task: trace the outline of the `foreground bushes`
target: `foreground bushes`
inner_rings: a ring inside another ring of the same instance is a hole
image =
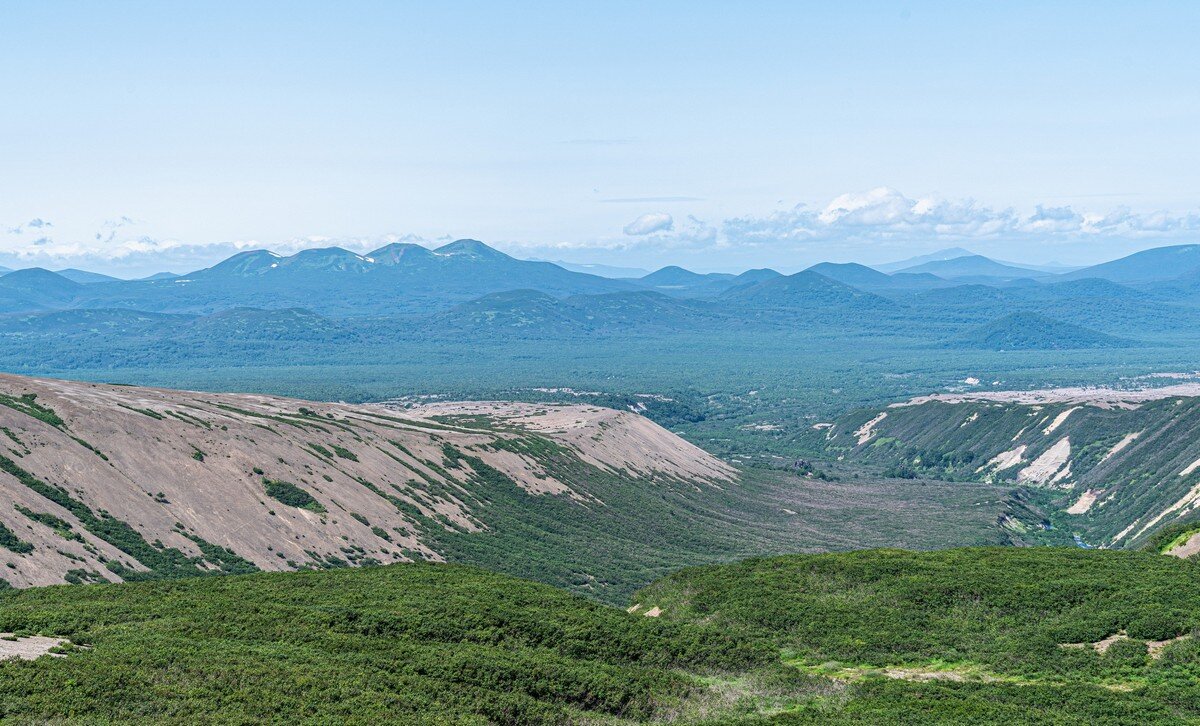
[[[555,722],[590,713],[643,718],[679,702],[698,687],[682,670],[744,669],[777,660],[777,651],[711,630],[629,616],[620,610],[591,603],[549,587],[459,566],[411,564],[384,567],[16,591],[0,598],[0,630],[52,633],[92,647],[63,659],[0,663],[0,717],[37,720],[67,718],[169,720],[270,721],[298,715],[306,719],[413,723],[448,715],[507,723]]]

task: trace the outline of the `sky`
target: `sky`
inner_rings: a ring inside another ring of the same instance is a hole
[[[653,268],[672,263],[703,271],[770,266],[788,272],[822,260],[879,263],[956,245],[1006,260],[1087,264],[1153,246],[1200,241],[1200,3],[708,2],[74,2],[0,0],[0,265],[78,267],[126,275],[204,267],[238,250],[263,247],[283,252],[335,244],[362,252],[397,238],[431,244],[471,236],[520,257]]]

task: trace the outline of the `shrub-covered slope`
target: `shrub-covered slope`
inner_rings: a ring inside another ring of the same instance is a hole
[[[854,412],[837,422],[825,435],[830,452],[882,466],[889,473],[900,476],[1007,482],[1028,486],[1052,504],[1057,513],[1048,524],[1079,533],[1090,544],[1117,547],[1138,546],[1163,525],[1196,519],[1200,505],[1200,398],[1135,396],[1123,401],[1120,394],[1083,391],[1038,403],[1021,394],[984,394],[992,398],[972,398],[969,394],[924,400],[875,411]]]
[[[810,680],[770,720],[782,723],[1183,723],[1200,718],[1200,643],[1194,636],[1200,626],[1200,572],[1194,564],[1154,554],[1074,550],[1061,548],[958,549],[927,553],[879,550],[814,556],[799,555],[688,569],[654,584],[634,596],[637,613],[653,609],[661,620],[704,624],[743,639],[765,639],[779,648],[783,661],[800,673],[823,680],[824,688]]]
[[[564,723],[584,716],[642,718],[671,712],[703,685],[684,670],[742,669],[769,659],[770,651],[714,631],[630,616],[618,609],[593,604],[557,589],[466,567],[413,564],[311,573],[277,573],[98,586],[35,588],[0,597],[0,627],[8,632],[40,631],[70,640],[66,657],[24,662],[0,662],[0,717],[22,721],[59,721],[172,723]]]
[[[592,603],[554,588],[468,567],[420,563],[319,572],[260,573],[230,577],[29,589],[0,594],[0,630],[17,634],[18,641],[0,641],[0,652],[35,633],[67,641],[56,657],[0,662],[0,717],[15,721],[437,723],[832,723],[1135,724],[1188,722],[1200,717],[1200,645],[1193,635],[1200,609],[1200,578],[1193,563],[1151,554],[1044,548],[983,548],[925,553],[885,550],[758,559],[683,570],[638,592],[628,611]]]

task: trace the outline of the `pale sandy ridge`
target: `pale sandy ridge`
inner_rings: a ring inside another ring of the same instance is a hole
[[[986,470],[994,468],[997,472],[1005,470],[1020,463],[1027,447],[1023,444],[1013,449],[1000,453],[993,457],[988,462],[976,469],[976,473],[980,473]]]
[[[1193,534],[1182,544],[1164,553],[1169,555],[1184,559],[1188,558],[1200,553],[1200,532]]]
[[[865,423],[858,429],[854,432],[858,439],[857,441],[858,445],[864,444],[874,436],[874,427],[884,420],[887,416],[887,412],[881,412],[873,418]]]
[[[430,420],[458,416],[484,416],[498,423],[549,436],[573,449],[586,461],[602,469],[630,472],[641,475],[667,474],[684,479],[700,479],[712,482],[731,482],[737,475],[736,469],[649,420],[632,412],[587,405],[568,406],[511,402],[479,401],[435,403],[406,409],[404,414]]]
[[[488,529],[485,509],[461,483],[470,479],[470,463],[446,460],[446,447],[502,471],[531,495],[566,497],[584,507],[600,504],[579,482],[561,480],[514,444],[532,436],[553,443],[599,469],[625,472],[647,486],[684,479],[695,486],[727,486],[736,480],[736,470],[639,415],[590,406],[487,403],[449,404],[399,411],[384,406],[310,402],[262,395],[218,394],[106,385],[0,375],[0,393],[13,405],[0,405],[0,456],[47,485],[60,488],[96,513],[106,512],[128,524],[145,539],[199,558],[204,554],[193,537],[227,548],[264,570],[281,570],[330,560],[386,562],[442,558],[420,535],[412,511],[465,533]],[[10,473],[0,472],[0,521],[34,549],[26,554],[0,548],[0,576],[17,586],[56,584],[71,570],[86,570],[103,580],[121,580],[112,568],[143,569],[135,559],[89,532],[75,514],[31,489]],[[265,494],[263,477],[290,482],[309,493],[328,511],[322,513],[285,505]],[[17,506],[54,516],[72,526],[68,536],[19,512]],[[19,410],[27,395],[65,422],[61,427]],[[482,417],[470,426],[449,424],[441,417],[458,412]]]
[[[1133,408],[1143,403],[1167,398],[1200,396],[1200,383],[1187,383],[1160,387],[1125,390],[1102,387],[1075,387],[1014,391],[987,391],[932,394],[915,397],[906,401],[889,404],[894,408],[918,405],[934,401],[950,403],[985,402],[1016,403],[1034,405],[1058,404],[1063,403],[1089,405],[1104,408]]]
[[[1120,452],[1130,445],[1134,441],[1139,438],[1142,432],[1141,431],[1128,434],[1119,441],[1107,452],[1103,456],[1099,462],[1102,463]]]
[[[1086,514],[1094,504],[1102,490],[1092,489],[1088,489],[1080,495],[1078,500],[1065,510],[1067,514],[1077,515]]]

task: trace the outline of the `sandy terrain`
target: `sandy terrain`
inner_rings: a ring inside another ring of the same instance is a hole
[[[1072,413],[1080,408],[1077,406],[1068,409],[1058,414],[1048,426],[1043,429],[1043,435],[1050,435],[1061,426]]]
[[[1100,461],[1102,463],[1123,450],[1140,436],[1142,432],[1135,432],[1126,435],[1107,452],[1103,456]]]
[[[1195,533],[1188,538],[1184,543],[1166,552],[1166,554],[1183,559],[1188,558],[1200,553],[1200,533]]]
[[[1138,531],[1135,538],[1148,530],[1168,515],[1173,513],[1187,506],[1194,508],[1200,503],[1200,484],[1196,484],[1178,500],[1170,506],[1151,519],[1143,526]],[[1122,535],[1118,535],[1114,540],[1120,539]]]
[[[68,641],[62,639],[39,636],[27,636],[14,639],[12,633],[0,633],[0,660],[14,659],[33,660],[49,653],[52,657],[64,657],[56,654],[50,654],[50,649],[64,644]]]
[[[1073,387],[1020,391],[994,391],[960,392],[919,396],[903,402],[894,403],[889,407],[904,407],[935,401],[951,403],[974,402],[991,402],[1033,404],[1054,404],[1065,403],[1089,405],[1105,408],[1134,408],[1145,402],[1174,397],[1189,397],[1200,396],[1200,383],[1186,383],[1161,387],[1124,390],[1100,387]]]
[[[405,410],[405,414],[425,419],[449,416],[483,416],[500,425],[545,435],[573,449],[586,461],[598,467],[612,471],[622,470],[645,476],[665,474],[684,479],[700,479],[712,482],[732,482],[736,476],[735,469],[699,448],[643,417],[631,412],[586,405],[570,406],[487,401],[471,402],[437,403]]]
[[[1055,483],[1064,478],[1069,472],[1071,449],[1069,437],[1064,437],[1018,473],[1018,481],[1022,482],[1042,484]]]
[[[885,419],[887,415],[887,412],[882,412],[864,424],[853,433],[858,437],[857,444],[861,445],[867,442],[874,434],[874,427]]]
[[[204,553],[189,535],[229,549],[265,570],[287,569],[334,557],[345,560],[352,554],[382,562],[441,557],[420,538],[408,508],[467,532],[487,529],[485,507],[471,494],[469,463],[449,471],[444,446],[503,471],[530,493],[593,501],[582,482],[561,481],[511,443],[537,436],[576,452],[587,463],[613,471],[624,470],[652,485],[661,478],[684,479],[698,486],[722,486],[735,480],[736,470],[637,414],[579,405],[439,404],[401,411],[382,406],[318,403],[259,395],[215,394],[0,376],[0,456],[43,483],[62,489],[96,513],[104,511],[132,526],[144,539],[198,558]],[[0,472],[0,521],[34,549],[23,554],[0,548],[1,576],[15,586],[59,584],[68,570],[85,569],[101,580],[119,580],[106,561],[136,570],[143,564],[94,535],[69,510],[42,496],[10,473]],[[263,477],[289,482],[311,494],[327,511],[322,513],[285,505],[265,494]],[[17,506],[67,522],[71,529],[65,533],[17,511]],[[446,424],[441,416],[455,413],[486,417],[462,425]],[[31,415],[21,396],[29,396],[52,414]]]
[[[1084,514],[1090,510],[1101,492],[1101,490],[1092,489],[1088,489],[1080,496],[1078,500],[1065,510],[1067,514],[1078,515]]]
[[[980,473],[986,470],[994,468],[995,471],[1002,471],[1018,464],[1021,463],[1023,456],[1027,446],[1023,444],[1013,449],[997,454],[985,464],[977,469],[975,473]]]

